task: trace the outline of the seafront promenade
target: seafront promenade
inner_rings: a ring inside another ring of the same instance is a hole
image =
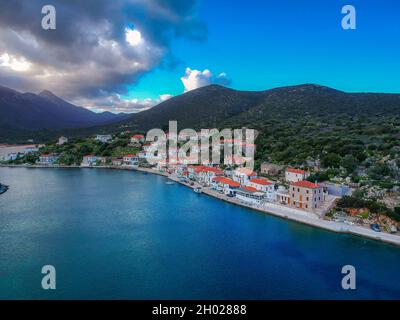
[[[48,168],[72,168],[95,169],[105,169],[126,170],[144,172],[161,176],[192,189],[197,186],[202,187],[202,193],[208,196],[210,196],[232,204],[244,207],[261,212],[261,213],[273,215],[281,218],[290,220],[315,227],[338,233],[345,233],[364,237],[375,240],[383,241],[400,247],[400,236],[383,232],[378,233],[367,227],[353,225],[349,225],[344,223],[327,220],[319,217],[315,214],[277,204],[267,202],[259,206],[251,205],[234,198],[228,197],[209,187],[204,187],[196,183],[193,187],[189,184],[181,181],[178,176],[147,168],[132,168],[121,166],[79,167],[81,166],[68,166],[20,165],[0,165],[4,167]]]
[[[261,206],[254,206],[241,201],[236,198],[228,197],[211,188],[206,188],[202,187],[203,194],[237,205],[255,210],[267,214],[273,215],[281,218],[290,220],[338,233],[346,233],[354,235],[366,237],[374,240],[383,241],[400,247],[400,236],[382,232],[378,233],[366,227],[350,225],[344,223],[327,220],[320,218],[315,214],[293,208],[285,207],[285,206],[266,202]],[[146,169],[140,168],[137,170],[164,176],[173,181],[191,188],[194,188],[185,182],[180,181],[178,177],[155,171],[151,169]]]

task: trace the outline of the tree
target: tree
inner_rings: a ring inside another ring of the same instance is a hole
[[[359,162],[357,158],[352,155],[347,155],[343,158],[342,159],[340,165],[346,170],[348,174],[352,174],[355,170],[359,164]]]
[[[336,154],[332,153],[330,153],[326,155],[321,159],[321,163],[323,167],[328,168],[332,167],[334,168],[338,168],[340,164],[341,160],[340,156]]]

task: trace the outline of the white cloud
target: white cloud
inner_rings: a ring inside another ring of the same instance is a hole
[[[212,76],[211,72],[207,69],[203,71],[195,70],[190,69],[192,68],[186,68],[185,74],[182,78],[181,76],[181,82],[182,80],[184,86],[185,92],[193,90],[211,84]]]
[[[184,86],[184,91],[186,92],[202,87],[215,83],[217,84],[226,85],[230,83],[230,81],[225,72],[221,73],[216,77],[214,77],[210,70],[206,69],[202,71],[198,70],[192,69],[188,67],[185,72],[185,75],[181,79]]]
[[[28,71],[30,68],[32,64],[29,62],[23,57],[19,58],[15,56],[11,55],[7,53],[3,53],[0,57],[0,66],[3,67],[7,67],[14,71],[21,72]]]
[[[161,95],[160,96],[160,101],[163,102],[173,97],[173,95],[169,94],[163,94]]]
[[[132,46],[136,46],[142,43],[143,40],[142,39],[141,33],[137,30],[131,30],[133,29],[126,28],[125,31],[125,37],[127,42]]]
[[[79,104],[82,105],[91,110],[99,112],[108,111],[116,113],[135,113],[147,110],[155,106],[160,103],[169,99],[174,96],[170,94],[165,94],[161,95],[156,99],[149,98],[143,99],[131,98],[133,99],[126,99],[122,98],[119,94],[112,94],[112,95],[101,98],[87,100],[83,100],[79,101]]]

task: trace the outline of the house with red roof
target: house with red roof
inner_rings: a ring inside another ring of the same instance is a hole
[[[270,192],[274,191],[274,183],[264,178],[260,178],[262,177],[258,178],[254,178],[249,180],[246,185],[257,189],[258,191],[267,192],[269,191]]]
[[[82,161],[81,166],[86,166],[86,167],[95,165],[97,161],[97,157],[95,155],[91,154],[90,155],[86,155],[84,156]]]
[[[249,180],[246,185],[254,188],[258,191],[263,192],[266,194],[266,198],[271,201],[274,201],[276,197],[275,188],[275,184],[267,179],[263,178],[259,177],[261,178],[254,178]]]
[[[243,186],[237,190],[236,193],[236,198],[243,202],[247,204],[257,205],[258,206],[262,204],[262,202],[266,197],[266,193],[260,191],[253,187],[249,186]]]
[[[200,181],[206,184],[207,185],[211,185],[214,178],[224,176],[224,171],[218,168],[205,166],[200,170],[199,175]]]
[[[240,188],[240,184],[238,182],[234,181],[233,180],[222,176],[218,176],[218,177],[213,178],[211,186],[212,186],[212,188],[225,194],[226,195],[233,197],[236,195],[236,191]]]
[[[130,140],[130,142],[131,144],[144,143],[145,139],[144,135],[137,134],[137,135],[132,136]]]
[[[200,180],[200,173],[205,167],[206,166],[198,165],[189,165],[187,168],[188,174],[188,178],[192,180]]]
[[[232,175],[232,179],[237,182],[238,182],[242,185],[247,185],[248,182],[252,179],[256,178],[258,176],[257,175],[253,170],[243,167],[242,167],[233,171]]]
[[[305,180],[309,177],[309,172],[306,171],[301,169],[291,168],[287,168],[285,172],[285,178],[287,182],[296,182],[300,181]]]
[[[325,194],[322,186],[321,185],[304,180],[305,181],[300,181],[291,183],[288,191],[289,193],[289,202],[288,204],[292,207],[309,211],[313,211],[321,207],[325,200]]]

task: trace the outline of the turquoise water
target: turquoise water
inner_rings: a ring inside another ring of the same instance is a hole
[[[371,299],[400,299],[400,248],[357,237],[332,233],[259,213],[195,193],[182,185],[166,185],[166,178],[134,172],[94,169],[44,169],[0,168],[0,181],[12,187],[8,192],[0,196],[0,299],[9,299],[309,299]],[[41,267],[48,264],[54,265],[57,271],[57,289],[52,291],[41,290]],[[357,290],[347,291],[341,289],[341,267],[350,264],[357,269]]]

